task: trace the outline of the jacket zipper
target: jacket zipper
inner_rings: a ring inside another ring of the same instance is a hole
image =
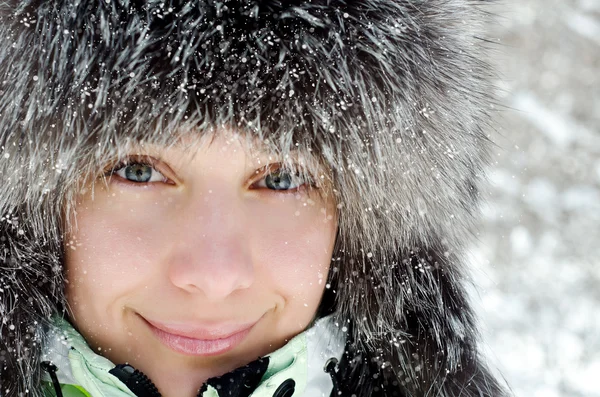
[[[115,376],[122,382],[138,397],[161,397],[160,393],[152,381],[142,372],[126,364],[119,364],[108,372]]]

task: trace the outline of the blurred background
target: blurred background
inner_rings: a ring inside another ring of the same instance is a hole
[[[600,397],[600,0],[504,0],[493,7],[497,22],[490,26],[488,38],[493,42],[493,61],[499,73],[497,85],[501,106],[497,106],[494,163],[489,170],[490,182],[477,241],[472,248],[474,278],[479,287],[473,294],[474,304],[480,315],[485,349],[491,364],[499,368],[517,397]]]

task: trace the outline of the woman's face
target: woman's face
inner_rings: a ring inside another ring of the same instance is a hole
[[[149,376],[165,396],[195,396],[198,389],[207,378],[225,373],[280,348],[291,338],[305,329],[314,317],[325,287],[337,228],[336,207],[331,195],[321,199],[317,193],[309,197],[310,182],[276,170],[280,159],[249,155],[239,140],[231,134],[222,134],[210,144],[198,144],[188,153],[177,147],[167,149],[148,146],[133,153],[126,164],[113,169],[107,186],[99,178],[78,196],[75,215],[77,227],[66,238],[66,290],[72,321],[95,351],[116,363],[129,363]]]

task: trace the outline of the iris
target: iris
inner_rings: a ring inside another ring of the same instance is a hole
[[[265,179],[265,184],[269,189],[276,190],[288,190],[292,184],[292,177],[290,173],[284,172],[278,170],[274,172],[267,175]]]
[[[153,168],[151,166],[143,164],[134,164],[132,165],[128,165],[125,169],[125,178],[131,181],[144,183],[149,181],[152,175]]]

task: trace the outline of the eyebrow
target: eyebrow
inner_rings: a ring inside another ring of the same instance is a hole
[[[172,150],[176,151],[180,150],[189,153],[188,151],[191,147],[193,153],[193,146],[201,142],[202,137],[190,139],[183,137],[176,137],[173,141],[162,144],[150,142],[132,142],[131,150],[137,150],[160,157],[163,152]],[[286,160],[283,156],[274,151],[268,150],[258,142],[249,148],[244,146],[244,142],[242,140],[242,147],[245,151],[246,155],[248,159],[258,159],[260,163],[269,163],[269,161],[285,162]],[[303,153],[297,148],[293,147],[287,153],[289,160],[296,161],[300,160],[305,162],[310,163],[316,160],[311,153]],[[193,157],[197,154],[191,153]],[[208,142],[212,145],[212,140]]]
[[[153,149],[170,148],[186,151],[190,146],[200,142],[202,137],[191,139],[187,139],[180,135],[179,137],[175,138],[173,142],[169,142],[165,147],[155,144],[150,144]],[[281,156],[275,152],[266,149],[264,145],[256,138],[250,148],[246,147],[245,146],[246,154],[263,158],[273,157],[277,158],[281,158]],[[293,146],[287,153],[290,157],[296,158],[302,153],[299,149]],[[212,140],[208,142],[212,145]],[[307,157],[305,153],[305,157]]]

